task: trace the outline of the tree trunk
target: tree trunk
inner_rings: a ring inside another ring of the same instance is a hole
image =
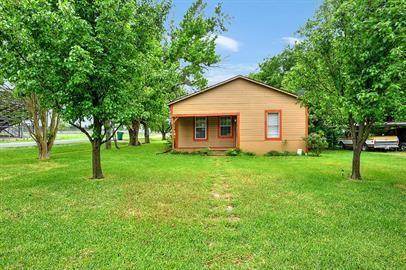
[[[358,145],[356,146],[353,142],[353,155],[352,166],[352,170],[351,179],[355,180],[359,180],[363,179],[361,177],[360,168],[361,162],[360,164],[361,159],[362,145]]]
[[[147,123],[143,121],[142,124],[143,124],[144,132],[144,143],[148,144],[149,142],[150,144],[150,133],[149,128]]]
[[[25,104],[28,111],[30,115],[31,125],[26,125],[31,137],[33,138],[36,143],[38,147],[38,158],[41,160],[48,160],[50,157],[50,153],[54,143],[58,129],[60,119],[58,113],[52,110],[43,109],[40,104],[39,100],[36,94],[33,94],[26,98],[25,99]],[[49,118],[51,119],[49,124]]]
[[[170,132],[171,128],[171,125],[167,125],[169,124],[165,121],[164,121],[161,123],[160,130],[162,136],[162,140],[166,140],[166,134]]]
[[[105,146],[106,150],[110,150],[112,147],[111,139],[110,139],[106,141]],[[111,133],[110,135],[108,131],[106,134],[106,136],[111,136]]]
[[[47,147],[46,143],[43,142],[45,141],[40,141],[42,142],[37,142],[38,150],[38,159],[41,160],[48,160],[50,157],[50,153]]]
[[[364,143],[365,145],[366,139],[367,139],[371,128],[373,124],[373,121],[366,121],[358,124],[353,121],[350,122],[353,144],[353,153],[352,168],[351,179],[356,180],[360,180],[362,179],[360,171],[361,161],[361,154]]]
[[[120,149],[119,145],[118,144],[116,132],[113,137],[114,144],[116,149]]]
[[[102,171],[101,164],[101,155],[100,150],[102,142],[102,129],[103,121],[100,121],[98,118],[94,117],[93,120],[93,138],[91,142],[92,144],[92,178],[95,179],[100,179],[104,178]]]
[[[55,141],[57,132],[59,127],[59,123],[60,119],[59,114],[54,111],[52,111],[51,122],[49,128],[47,145],[47,149],[49,153],[50,153]]]
[[[140,121],[136,120],[133,120],[130,126],[128,126],[129,136],[129,145],[132,146],[136,146],[140,145],[139,138],[139,133]]]
[[[101,143],[99,139],[95,139],[92,143],[92,178],[95,179],[100,179],[104,178],[102,171],[101,162],[101,152],[100,154]]]
[[[112,138],[110,138],[112,134],[111,133],[111,126],[110,121],[106,121],[104,127],[106,131],[106,139],[105,148],[108,150],[110,150],[112,146],[111,139]]]

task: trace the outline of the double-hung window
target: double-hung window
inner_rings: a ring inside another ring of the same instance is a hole
[[[225,116],[223,117],[219,117],[219,137],[228,138],[232,137],[233,136],[232,131],[232,117],[230,116]]]
[[[281,111],[266,111],[266,139],[269,140],[276,140],[281,139]]]
[[[194,129],[194,139],[197,140],[207,140],[207,118],[205,117],[195,117],[195,119],[194,124],[195,122]]]

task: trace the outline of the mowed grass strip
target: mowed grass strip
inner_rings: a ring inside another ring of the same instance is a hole
[[[351,151],[329,151],[318,157],[216,157],[162,154],[163,143],[156,141],[151,144],[138,147],[123,146],[118,150],[103,151],[102,155],[105,180],[90,180],[90,144],[55,146],[51,160],[46,162],[36,161],[36,148],[0,150],[0,269],[35,269],[184,269],[325,268],[402,269],[406,263],[406,153],[384,153],[366,152],[362,154],[362,172],[365,180],[360,182],[348,180],[351,162]]]

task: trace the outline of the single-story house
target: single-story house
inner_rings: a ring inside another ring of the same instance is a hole
[[[172,126],[173,149],[180,151],[192,151],[207,148],[214,150],[225,150],[233,148],[237,148],[258,154],[263,154],[273,150],[295,152],[299,149],[306,150],[304,138],[308,136],[308,115],[307,108],[300,105],[296,95],[240,75],[191,94],[181,97],[169,103]]]

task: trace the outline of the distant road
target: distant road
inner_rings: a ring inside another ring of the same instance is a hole
[[[0,149],[3,148],[8,148],[27,147],[31,147],[36,146],[36,143],[31,141],[32,142],[16,142],[4,143],[0,143]],[[70,139],[68,140],[56,140],[54,144],[58,145],[65,144],[72,144],[79,143],[88,142],[88,139]]]

